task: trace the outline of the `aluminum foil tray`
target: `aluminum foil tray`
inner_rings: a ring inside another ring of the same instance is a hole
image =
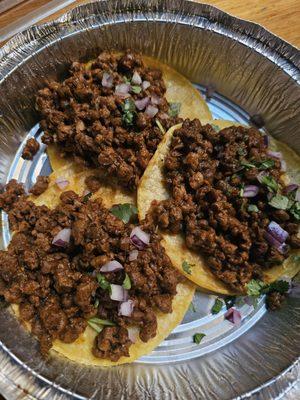
[[[63,79],[71,62],[95,57],[102,49],[133,49],[156,57],[169,64],[185,75],[203,92],[208,84],[216,87],[216,93],[208,103],[214,117],[246,123],[250,114],[261,113],[266,122],[266,130],[300,153],[300,55],[298,50],[259,26],[230,16],[211,6],[188,1],[123,0],[119,1],[100,1],[78,7],[52,23],[30,28],[9,41],[0,51],[0,180],[3,184],[12,178],[20,179],[29,188],[39,174],[49,174],[50,168],[43,144],[33,163],[20,158],[22,146],[29,136],[40,139],[41,133],[34,107],[35,92],[51,79]],[[290,297],[283,310],[267,314],[262,300],[256,309],[245,305],[241,309],[243,320],[241,326],[237,328],[224,319],[225,310],[213,317],[209,312],[215,297],[197,291],[194,301],[196,311],[190,310],[183,321],[159,347],[133,364],[110,368],[96,368],[78,365],[56,355],[46,362],[39,355],[36,340],[28,335],[5,306],[0,308],[0,391],[10,399],[66,399],[71,397],[81,399],[182,399],[278,399],[298,383],[300,375],[300,294]],[[10,238],[6,216],[2,214],[0,244],[4,249]],[[192,335],[197,332],[203,332],[207,335],[200,345],[193,344]],[[300,398],[300,392],[294,388],[289,395],[290,399]]]

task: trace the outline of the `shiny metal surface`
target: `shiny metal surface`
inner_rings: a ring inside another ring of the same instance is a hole
[[[236,19],[210,6],[186,1],[100,1],[77,8],[54,23],[30,29],[12,39],[0,52],[0,91],[6,95],[0,97],[0,178],[3,183],[14,176],[30,187],[37,175],[50,172],[43,146],[33,163],[20,159],[21,148],[28,136],[40,136],[34,106],[34,94],[48,78],[63,78],[71,61],[93,57],[103,48],[125,49],[129,47],[157,57],[175,67],[203,89],[203,85],[213,84],[218,91],[209,104],[214,117],[247,122],[249,114],[261,112],[266,122],[267,130],[300,152],[300,85],[300,58],[299,51],[257,25]],[[75,398],[115,399],[213,399],[256,398],[269,399],[278,398],[299,380],[300,329],[300,297],[291,297],[285,308],[277,313],[266,314],[262,301],[256,310],[248,306],[242,308],[243,322],[240,328],[235,328],[223,318],[224,311],[215,316],[208,314],[215,297],[197,293],[195,301],[196,312],[189,311],[181,325],[152,353],[133,364],[111,368],[91,368],[75,364],[56,356],[45,362],[40,358],[35,340],[24,331],[6,309],[0,310],[0,388],[12,399],[17,398],[18,388],[38,399],[63,399],[72,394]],[[10,239],[6,219],[3,215],[1,240],[4,247]],[[200,346],[192,343],[192,334],[202,331],[206,336]]]

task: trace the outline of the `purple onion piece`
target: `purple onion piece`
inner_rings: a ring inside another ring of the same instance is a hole
[[[138,250],[132,250],[129,254],[129,261],[135,261],[138,257],[138,252],[139,254]]]
[[[144,110],[148,105],[150,101],[150,97],[144,97],[146,98],[139,99],[134,101],[136,108],[140,111]]]
[[[241,313],[233,307],[229,308],[225,315],[225,319],[226,319],[235,325],[238,326],[241,324],[242,316],[241,318]]]
[[[115,89],[115,94],[120,97],[125,98],[131,96],[129,95],[130,85],[128,84],[123,83],[118,85],[117,85]]]
[[[267,151],[267,154],[270,156],[281,160],[282,158],[282,154],[279,152],[271,151]]]
[[[134,327],[129,327],[128,330],[128,336],[132,343],[135,343],[136,342],[138,337],[138,333],[137,329],[133,328]]]
[[[149,243],[150,241],[150,235],[142,230],[140,227],[134,227],[130,235],[130,238],[133,244],[140,250],[144,249]]]
[[[56,185],[60,188],[58,189],[64,190],[70,183],[67,179],[62,177],[58,177],[55,181]]]
[[[281,244],[285,242],[289,235],[288,232],[283,229],[279,224],[274,221],[271,221],[268,226],[267,229],[270,234],[278,241],[281,243]]]
[[[287,194],[293,191],[298,189],[300,187],[296,184],[290,184],[284,188],[283,191],[286,195]]]
[[[158,110],[158,108],[150,104],[151,105],[148,105],[145,111],[145,114],[151,118],[152,118],[157,114]]]
[[[276,248],[279,252],[283,254],[286,253],[286,252],[288,248],[286,244],[280,242],[268,232],[266,230],[264,233],[264,236],[268,243],[272,246]]]
[[[122,264],[115,260],[113,260],[103,265],[100,269],[100,271],[104,273],[109,272],[115,272],[124,269],[122,265]]]
[[[127,301],[128,299],[128,291],[121,286],[121,285],[112,284],[110,285],[111,291],[110,296],[111,300],[119,301],[120,302]]]
[[[131,80],[134,85],[140,85],[142,84],[142,80],[140,74],[136,71],[135,71],[132,77],[132,80]]]
[[[101,83],[102,83],[102,86],[108,88],[112,88],[113,84],[113,77],[109,74],[106,72],[104,72],[103,75]]]
[[[149,81],[143,81],[142,84],[142,89],[145,90],[151,86],[149,85],[151,85]]]
[[[286,172],[287,170],[287,166],[286,161],[282,159],[281,162],[281,171]]]
[[[66,247],[69,245],[70,241],[71,233],[71,229],[69,228],[64,228],[56,235],[54,237],[52,241],[52,244],[58,247]]]
[[[161,101],[161,98],[158,96],[154,94],[151,96],[151,103],[154,105],[159,105]]]
[[[126,301],[119,304],[119,306],[118,315],[125,316],[131,316],[134,308],[134,301],[129,299],[129,300]]]
[[[259,190],[258,186],[252,185],[248,185],[244,187],[243,193],[243,197],[247,197],[249,198],[254,197],[258,194]]]

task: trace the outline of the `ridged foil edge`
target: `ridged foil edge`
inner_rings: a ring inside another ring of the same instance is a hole
[[[210,5],[195,3],[191,1],[136,1],[125,1],[128,7],[149,7],[149,3],[158,9],[162,6],[169,10],[173,10],[179,13],[188,13],[192,10],[197,11],[197,15],[201,15],[216,22],[220,21],[225,22],[225,28],[233,31],[237,34],[249,36],[255,41],[259,43],[269,51],[279,55],[289,64],[291,75],[298,83],[300,79],[300,54],[298,49],[276,36],[257,24],[236,18]],[[14,68],[22,63],[30,53],[38,50],[41,46],[51,41],[52,34],[64,33],[80,20],[88,19],[94,11],[101,11],[101,5],[106,1],[95,1],[95,2],[77,7],[56,20],[42,25],[32,27],[17,35],[5,44],[0,51],[0,80],[4,79]],[[32,387],[28,391],[24,385],[25,375],[28,389],[31,385],[35,386],[34,395],[38,398],[65,399],[66,395],[56,390],[55,385],[48,382],[43,378],[36,378],[25,365],[20,365],[8,355],[7,350],[3,345],[0,352],[0,386],[4,395],[11,399],[19,393],[28,398],[32,398],[30,394]],[[253,390],[235,398],[236,400],[258,398],[265,399],[278,398],[289,391],[300,380],[300,357],[294,363],[277,376]],[[121,1],[110,1],[112,10],[122,6]],[[13,375],[13,380],[8,377]],[[50,385],[45,387],[45,383]]]

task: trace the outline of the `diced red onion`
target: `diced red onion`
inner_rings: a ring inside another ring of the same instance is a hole
[[[298,188],[295,196],[295,201],[300,202],[300,188]]]
[[[269,146],[270,140],[268,135],[264,135],[263,138],[265,147],[268,147]]]
[[[134,100],[136,101],[134,102],[137,109],[140,110],[140,111],[145,109],[148,105],[150,101],[150,97],[146,97],[138,100]]]
[[[70,241],[71,233],[71,229],[69,228],[64,228],[56,235],[54,237],[52,241],[52,244],[59,247],[65,247],[69,245]]]
[[[289,236],[288,232],[283,229],[279,224],[274,221],[271,221],[269,224],[267,229],[270,234],[277,240],[281,243],[284,243],[288,237]]]
[[[243,197],[250,197],[248,198],[254,197],[258,194],[259,190],[258,186],[252,185],[248,185],[244,187],[243,193]]]
[[[115,89],[115,94],[120,97],[125,98],[129,96],[130,85],[128,84],[123,83],[118,85],[117,85]]]
[[[233,307],[232,307],[230,308],[229,308],[225,315],[225,319],[226,319],[235,325],[237,325],[237,326],[241,324],[242,316],[241,318],[241,313]]]
[[[62,177],[58,177],[55,181],[56,185],[60,188],[59,189],[63,190],[68,186],[70,182],[66,179]]]
[[[151,85],[149,81],[143,81],[142,84],[142,89],[145,90],[151,86],[149,85]]]
[[[281,162],[281,171],[286,172],[287,170],[287,166],[286,161],[282,159]]]
[[[298,189],[299,186],[296,184],[291,184],[287,186],[283,189],[283,192],[286,194]]]
[[[126,301],[119,304],[119,309],[118,314],[124,316],[131,316],[132,313],[134,308],[134,301],[129,299],[129,300]]]
[[[150,241],[150,235],[142,230],[140,227],[134,227],[130,235],[130,238],[133,244],[140,250],[144,249],[149,243]]]
[[[113,77],[111,75],[106,72],[103,73],[102,82],[101,81],[102,85],[102,86],[108,88],[112,88],[113,84]]]
[[[281,160],[282,158],[282,154],[280,152],[268,151],[267,150],[267,154],[270,155],[270,156]]]
[[[100,271],[105,273],[106,272],[115,272],[124,269],[122,265],[122,264],[115,260],[113,260],[103,265],[100,269]]]
[[[137,259],[138,257],[138,250],[132,250],[129,254],[129,261],[133,261]]]
[[[132,343],[135,343],[137,341],[138,333],[137,329],[130,327],[128,329],[128,336]]]
[[[110,297],[112,301],[113,300],[121,302],[129,300],[128,299],[128,291],[121,286],[120,285],[112,284],[110,285],[111,291]]]
[[[145,114],[149,116],[150,118],[154,117],[157,113],[158,112],[158,108],[152,105],[148,105],[145,111]]]
[[[269,174],[265,171],[261,171],[257,176],[258,181],[261,183],[264,177],[268,175]]]
[[[158,96],[154,94],[151,96],[151,103],[155,105],[156,105],[160,104],[161,100],[162,99]]]
[[[279,241],[273,236],[268,232],[266,230],[264,233],[265,240],[266,239],[269,244],[277,249],[280,253],[284,254],[287,250],[288,248],[286,244]]]
[[[136,71],[135,71],[132,78],[132,83],[136,85],[140,85],[142,84],[142,80],[140,74]]]

